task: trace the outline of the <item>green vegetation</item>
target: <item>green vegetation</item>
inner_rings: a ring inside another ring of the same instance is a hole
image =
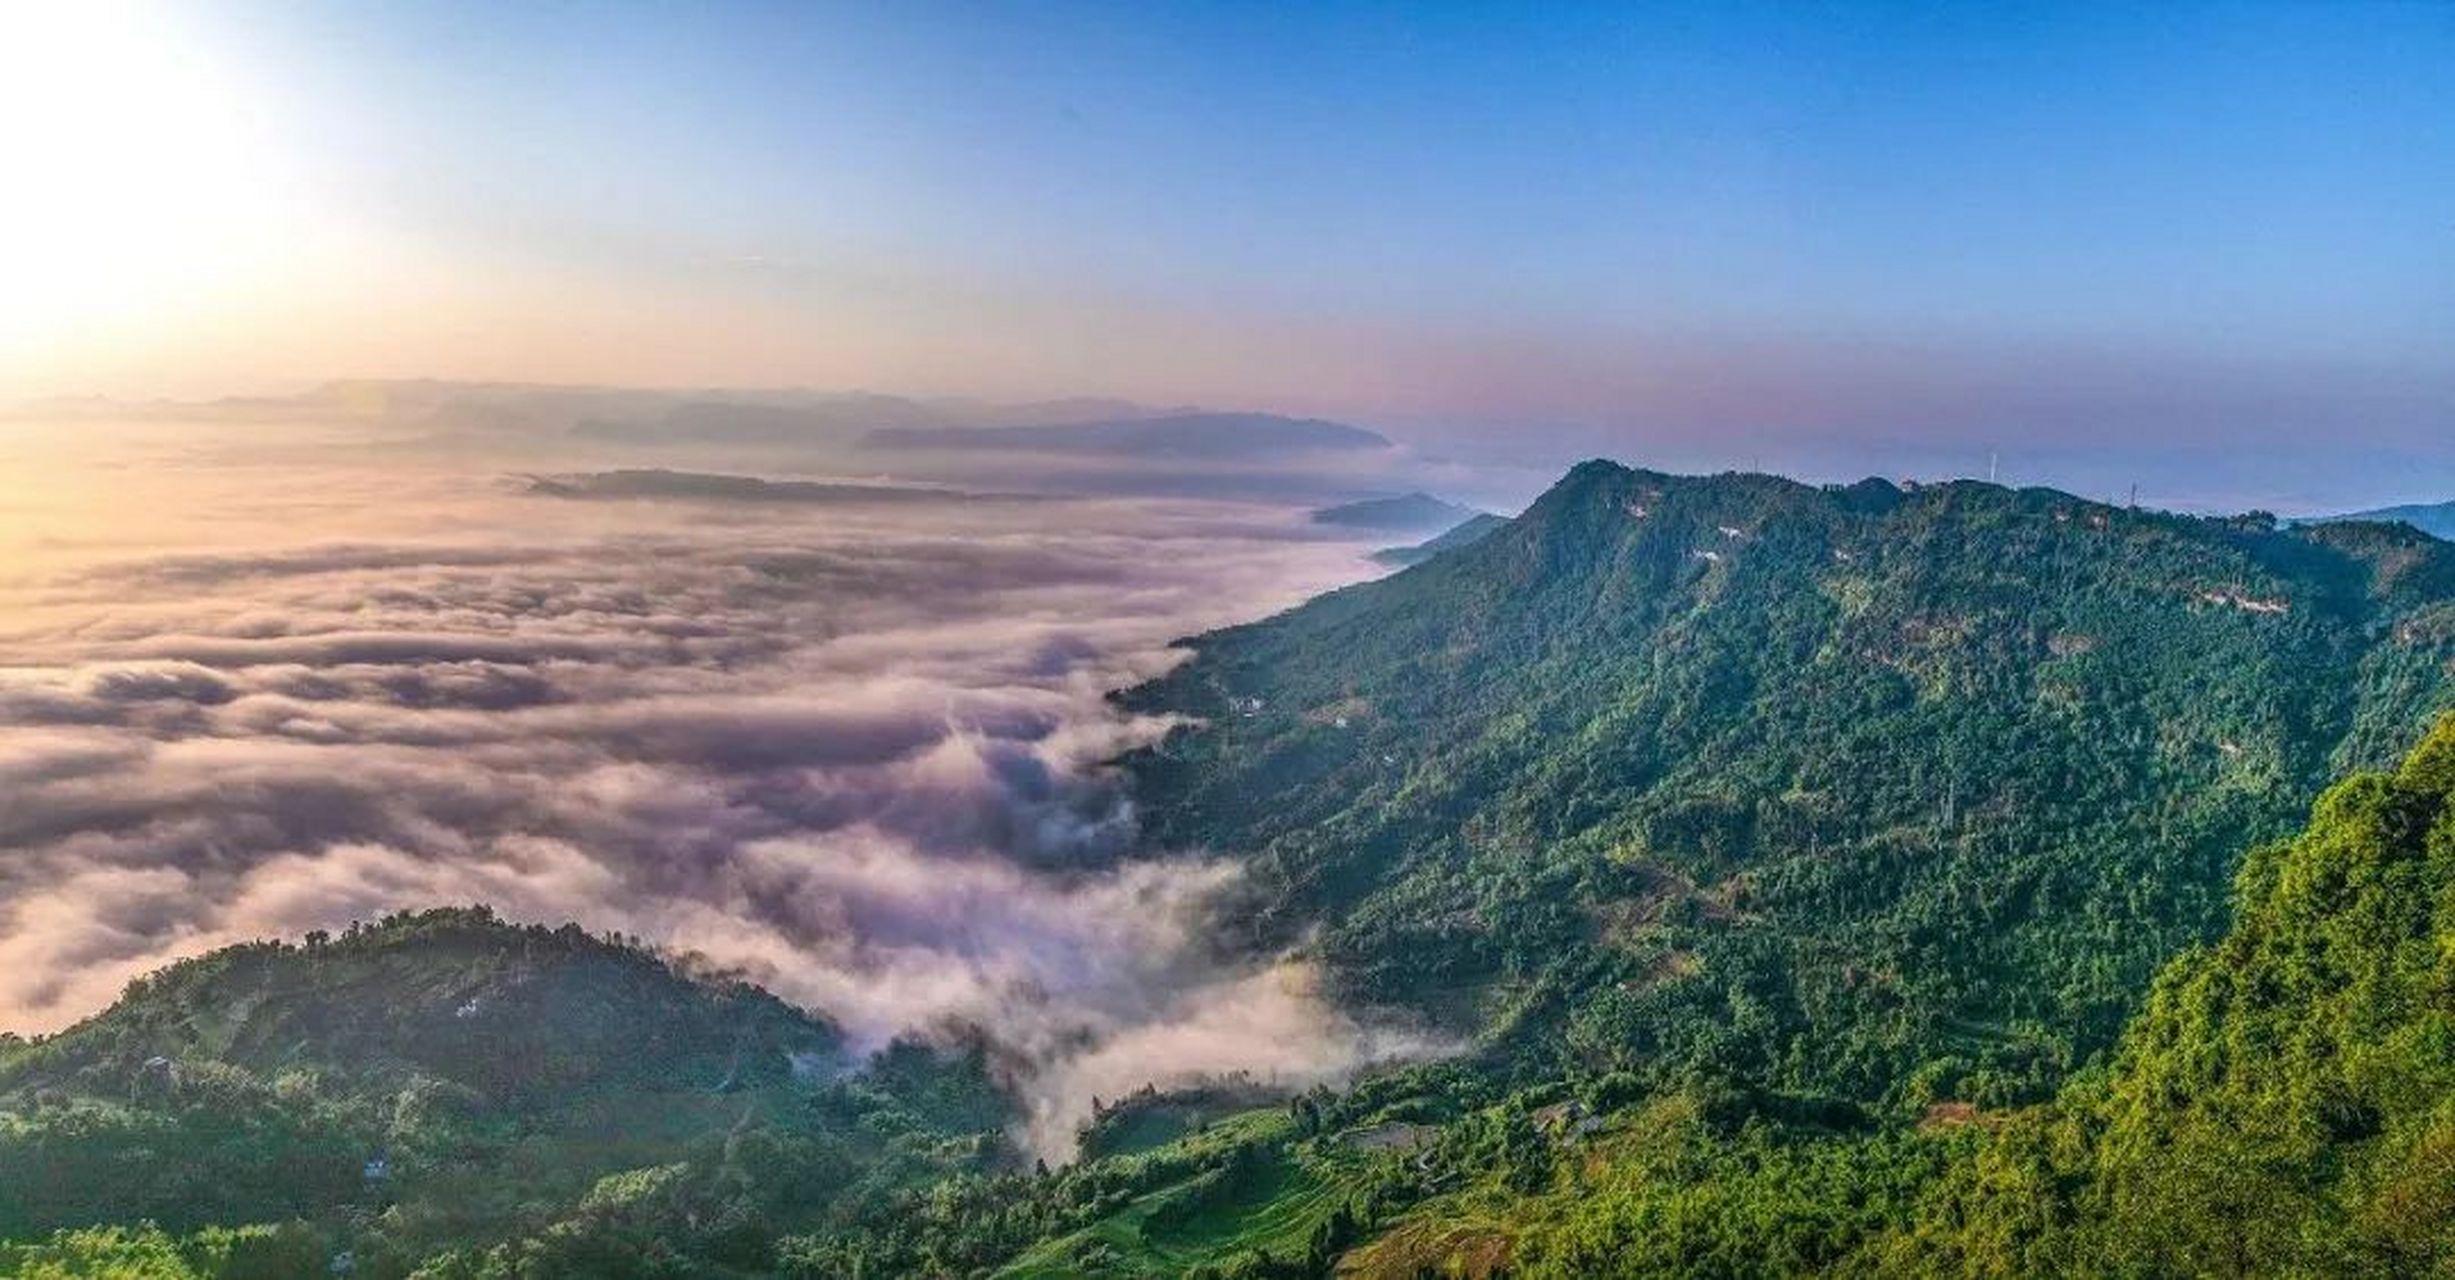
[[[1509,522],[1507,518],[1488,513],[1479,513],[1425,541],[1413,545],[1387,548],[1373,553],[1371,560],[1397,568],[1419,563],[1443,552],[1472,544],[1507,526]]]
[[[320,1235],[301,1223],[235,1229],[209,1228],[177,1240],[151,1225],[63,1230],[39,1242],[20,1244],[0,1243],[0,1273],[29,1280],[65,1280],[88,1277],[116,1280],[204,1280],[209,1277],[284,1277],[314,1275],[329,1269]]]
[[[1192,643],[1196,658],[1122,702],[1204,720],[1129,761],[1160,843],[1240,851],[1250,860],[1249,944],[1311,943],[1349,1000],[1436,1015],[1490,1036],[1491,1056],[1543,1077],[1628,1071],[1657,1091],[1702,1079],[1900,1118],[1947,1099],[1993,1106],[2040,1098],[2114,1036],[2160,963],[2219,929],[2239,849],[2283,835],[2329,778],[2400,752],[2448,699],[2455,624],[2455,548],[2392,525],[2280,529],[2263,517],[2209,520],[2107,508],[2061,494],[1964,483],[1905,490],[1880,482],[1820,489],[1760,475],[1685,479],[1588,462],[1501,532],[1406,571]]]
[[[1448,1069],[1403,1073],[1324,1103],[1325,1117],[1412,1113],[1432,1119],[1418,1159],[1382,1168],[1386,1188],[1357,1219],[1359,1241],[1338,1264],[1347,1275],[1508,1274],[1525,1277],[1796,1275],[2438,1275],[2455,1263],[2455,962],[2445,940],[2455,936],[2455,717],[2450,717],[2394,774],[2360,774],[2327,792],[2298,840],[2262,849],[2242,867],[2234,928],[2168,964],[2111,1057],[2043,1104],[2000,1109],[1938,1103],[1913,1123],[1844,1127],[1707,1086],[1629,1098],[1622,1079],[1494,1092],[1487,1074]],[[1149,1274],[1168,1274],[1164,1256],[1120,1254]]]
[[[479,909],[397,916],[338,937],[230,948],[140,981],[108,1012],[44,1041],[0,1040],[0,1275],[240,1277],[326,1274],[338,1254],[362,1277],[1238,1277],[1478,1275],[2408,1275],[2455,1270],[2455,716],[2406,754],[2455,693],[2455,549],[2398,526],[2191,519],[1985,486],[1811,488],[1765,477],[1678,478],[1587,463],[1516,521],[1399,574],[1194,643],[1195,659],[1120,701],[1202,720],[1126,761],[1159,843],[1233,852],[1250,864],[1228,939],[1257,952],[1303,946],[1363,1012],[1447,1024],[1465,1051],[1290,1099],[1236,1080],[1099,1107],[1078,1162],[1052,1171],[1018,1152],[989,1046],[900,1044],[856,1062],[824,1020],[623,939],[505,924]]]
[[[1913,1233],[1885,1256],[1904,1271],[1942,1268],[1997,1275],[2089,1272],[2148,1274],[2442,1274],[2455,1263],[2455,948],[2455,720],[2450,720],[2393,775],[2361,775],[2329,791],[2300,840],[2263,851],[2243,867],[2237,920],[2226,937],[2171,964],[2104,1075],[2078,1082],[2052,1107],[2013,1118],[1939,1189]]]
[[[55,1037],[0,1052],[0,1240],[25,1241],[15,1267],[72,1267],[71,1259],[145,1255],[208,1275],[289,1274],[215,1233],[246,1223],[280,1224],[284,1249],[350,1255],[359,1275],[572,1275],[675,1274],[659,1256],[696,1257],[723,1268],[767,1270],[784,1229],[890,1210],[905,1191],[955,1172],[1009,1166],[1006,1101],[988,1081],[982,1057],[897,1046],[851,1075],[834,1029],[735,979],[691,976],[627,941],[502,923],[481,909],[405,914],[335,937],[231,947],[136,982],[114,1008]]]

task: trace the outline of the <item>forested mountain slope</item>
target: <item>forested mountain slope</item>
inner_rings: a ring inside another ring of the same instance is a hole
[[[1191,642],[1194,659],[1121,702],[1202,720],[1128,762],[1159,844],[1206,846],[1249,859],[1255,945],[1311,940],[1350,999],[1415,1007],[1494,1029],[1507,1056],[1670,1083],[1696,1074],[1858,1104],[2034,1097],[2116,1031],[2160,962],[2218,929],[2240,848],[2286,833],[2327,778],[2402,751],[2447,697],[2455,634],[2455,549],[2400,527],[2352,524],[2281,530],[2265,517],[2207,520],[2107,507],[2053,492],[1981,485],[1812,487],[1766,476],[1674,477],[1597,462],[1581,465],[1505,530],[1413,569]]]
[[[1939,1102],[1912,1123],[1836,1128],[1718,1104],[1709,1089],[1653,1094],[1599,1117],[1593,1137],[1504,1152],[1378,1228],[1342,1261],[1345,1275],[1399,1277],[1426,1266],[1486,1275],[1499,1264],[1518,1277],[1822,1274],[1842,1276],[2389,1276],[2443,1274],[2455,1254],[2455,992],[2445,940],[2455,933],[2455,717],[2392,773],[2359,774],[2325,793],[2298,839],[2253,852],[2240,874],[2235,923],[2221,938],[2168,964],[2107,1064],[2081,1074],[2048,1103],[2005,1110]],[[1483,1124],[1505,1124],[1516,1099],[1486,1109]]]
[[[637,946],[576,928],[512,927],[480,909],[403,914],[337,937],[230,947],[141,979],[107,1012],[40,1042],[0,1040],[0,1242],[100,1224],[206,1233],[180,1245],[200,1275],[320,1275],[332,1254],[349,1252],[362,1275],[402,1275],[470,1248],[454,1274],[672,1274],[686,1255],[714,1274],[772,1269],[776,1239],[785,1229],[868,1213],[913,1185],[1017,1159],[1001,1135],[1009,1110],[978,1059],[902,1046],[865,1065],[847,1061],[834,1028],[741,981],[690,975]],[[114,1256],[108,1235],[60,1247],[85,1258]],[[0,1247],[0,1275],[35,1264]],[[255,1223],[242,1238],[211,1233]],[[188,1274],[139,1268],[110,1274]]]
[[[1387,548],[1374,552],[1371,557],[1375,562],[1396,567],[1404,567],[1419,563],[1441,553],[1476,542],[1509,525],[1509,518],[1489,513],[1477,513],[1470,518],[1425,541],[1413,545]]]
[[[2079,1082],[2054,1106],[2012,1119],[1930,1199],[1918,1231],[1879,1257],[1888,1269],[1908,1273],[1950,1270],[1996,1274],[2439,1275],[2455,1264],[2455,873],[2455,720],[2449,721],[2395,773],[2358,776],[2327,792],[2299,840],[2255,854],[2242,870],[2237,920],[2223,939],[2170,965],[2104,1075]]]

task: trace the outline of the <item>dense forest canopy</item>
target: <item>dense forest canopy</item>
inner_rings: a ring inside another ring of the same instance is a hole
[[[1193,643],[1196,658],[1123,702],[1201,721],[1131,763],[1158,843],[1228,849],[1251,859],[1253,943],[1311,937],[1351,999],[1442,1013],[1555,1070],[1632,1070],[1659,1084],[1697,1073],[1859,1105],[1917,1108],[1936,1098],[2034,1099],[2113,1035],[2157,964],[2218,928],[2239,849],[2284,834],[2328,778],[2393,757],[2447,701],[2455,625],[2455,548],[2396,525],[2280,529],[2268,518],[2197,519],[1980,484],[1809,486],[1767,476],[1680,477],[1585,463],[1503,530],[1416,568]]]

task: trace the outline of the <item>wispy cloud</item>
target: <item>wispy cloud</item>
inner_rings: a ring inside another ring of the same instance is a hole
[[[988,1029],[1032,1102],[1033,1141],[1061,1153],[1094,1094],[1239,1068],[1301,1081],[1412,1045],[1327,1007],[1296,966],[1217,951],[1204,924],[1234,865],[1200,850],[1140,850],[1131,798],[1101,763],[1167,726],[1114,713],[1103,690],[1166,667],[1172,637],[1281,606],[1361,572],[1354,546],[1324,542],[1293,513],[1220,503],[1071,501],[844,510],[828,504],[681,502],[607,508],[519,495],[475,476],[453,496],[418,490],[416,524],[469,537],[369,536],[404,512],[300,521],[278,537],[251,523],[210,551],[92,552],[1,590],[0,755],[0,1027],[44,1031],[100,1008],[132,977],[172,958],[244,938],[326,928],[400,907],[478,900],[518,917],[624,930],[739,970],[838,1019],[861,1045],[962,1024]],[[226,478],[235,510],[250,476]]]

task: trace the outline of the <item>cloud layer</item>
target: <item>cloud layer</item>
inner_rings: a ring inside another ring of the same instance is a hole
[[[28,541],[35,570],[0,585],[0,1029],[49,1031],[106,1005],[132,975],[233,940],[331,927],[401,907],[485,900],[509,916],[628,931],[749,975],[838,1019],[860,1045],[956,1024],[984,1026],[1017,1066],[1042,1150],[1063,1152],[1092,1095],[1240,1068],[1300,1082],[1420,1046],[1328,1008],[1298,965],[1214,952],[1204,921],[1234,866],[1196,851],[1139,850],[1132,801],[1099,762],[1167,727],[1114,714],[1102,691],[1165,668],[1169,638],[1276,608],[1362,572],[1353,545],[1324,542],[1292,512],[1186,502],[901,503],[857,510],[721,500],[580,505],[527,496],[441,463],[405,469],[394,501],[342,506],[313,495],[380,490],[361,469],[333,462],[183,468],[174,512],[145,537],[45,523]]]

